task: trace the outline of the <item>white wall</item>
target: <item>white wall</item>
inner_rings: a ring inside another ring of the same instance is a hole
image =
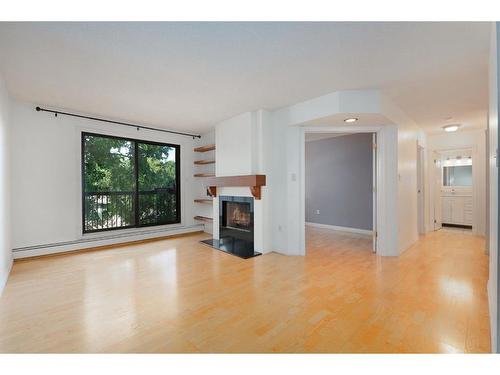
[[[500,29],[498,27],[498,23],[492,25],[490,52],[489,73],[489,146],[490,153],[488,161],[490,173],[490,198],[489,202],[490,208],[490,223],[489,272],[488,289],[491,337],[491,342],[492,352],[496,353],[500,351],[500,347],[498,344],[499,337],[498,314],[498,297],[499,289],[498,284],[499,280],[498,275],[498,183],[497,151],[498,145],[499,91],[500,86],[498,83],[500,75],[498,62],[500,57],[499,38]]]
[[[428,136],[428,167],[431,171],[433,160],[432,155],[433,151],[457,149],[472,148],[473,164],[473,221],[476,225],[473,229],[476,234],[485,235],[486,215],[486,171],[485,167],[486,163],[485,144],[485,130],[477,129],[479,130],[459,131],[453,133],[433,134]],[[433,215],[429,215],[427,219],[427,224],[429,228],[433,228]]]
[[[254,200],[254,242],[255,250],[264,253],[273,250],[271,242],[272,238],[270,223],[272,215],[270,205],[269,191],[268,187],[271,183],[269,150],[272,145],[270,139],[269,112],[262,110],[244,113],[215,125],[216,161],[216,176],[228,176],[262,174],[266,175],[268,186],[261,187],[261,200]],[[217,196],[226,195],[252,197],[249,187],[218,187]],[[219,238],[219,199],[214,199],[212,216],[213,220],[213,238]]]
[[[386,97],[382,97],[382,112],[397,125],[398,135],[397,165],[398,171],[398,212],[399,216],[398,241],[398,247],[400,253],[408,249],[418,238],[418,204],[417,181],[417,144],[426,148],[426,141],[424,132],[419,128],[415,122],[411,119],[389,99]]]
[[[291,255],[303,254],[305,237],[302,225],[303,209],[300,204],[304,189],[300,180],[302,169],[300,160],[303,149],[301,134],[304,125],[309,129],[310,125],[327,127],[328,121],[322,121],[337,115],[363,114],[376,115],[378,119],[385,118],[386,125],[376,125],[385,153],[381,158],[384,162],[382,180],[385,185],[386,197],[379,209],[383,214],[383,226],[390,227],[385,232],[381,226],[379,233],[379,242],[384,244],[378,254],[385,255],[398,255],[418,239],[417,211],[417,176],[416,171],[417,141],[423,138],[421,130],[403,113],[375,89],[366,91],[352,91],[333,93],[272,112],[272,125],[273,129],[272,144],[273,165],[271,173],[273,183],[270,187],[273,207],[272,211],[273,245],[276,251]],[[367,128],[373,129],[374,124],[367,123]],[[360,129],[361,125],[355,125],[352,129]]]
[[[0,77],[0,296],[6,283],[12,264],[12,259],[10,235],[11,224],[10,215],[10,193],[9,154],[10,150],[9,141],[10,126],[9,107],[9,99],[2,77]]]
[[[247,112],[224,121],[216,125],[216,171],[216,176],[249,175],[254,173],[254,143],[255,125],[253,120],[254,114],[251,112]]]
[[[124,241],[120,236],[125,236],[127,241],[177,233],[188,230],[201,230],[202,226],[194,223],[193,152],[194,140],[188,137],[131,128],[60,115],[56,117],[50,114],[35,111],[35,104],[16,101],[12,101],[11,115],[12,129],[11,159],[12,163],[12,188],[16,193],[12,195],[12,245],[15,257],[62,251]],[[181,145],[181,224],[106,232],[93,234],[82,235],[81,210],[81,131],[86,131],[177,144]]]

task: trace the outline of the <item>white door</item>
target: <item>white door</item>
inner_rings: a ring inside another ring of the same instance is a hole
[[[373,252],[377,252],[377,239],[378,235],[377,230],[377,144],[376,133],[373,133],[372,138],[373,151],[372,158],[372,177],[373,199],[373,216],[372,220],[373,226]]]
[[[425,184],[424,179],[424,148],[417,145],[417,179],[418,211],[418,228],[419,234],[425,234],[425,212],[424,188]]]
[[[442,182],[441,159],[441,155],[437,152],[433,152],[434,178],[433,188],[434,204],[434,230],[438,230],[442,228],[441,190]]]

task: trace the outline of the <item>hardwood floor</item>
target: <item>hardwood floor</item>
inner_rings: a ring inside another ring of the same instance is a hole
[[[488,311],[486,290],[488,257],[483,252],[484,239],[467,234],[443,230],[424,237],[398,258],[382,258],[372,254],[370,240],[350,234],[342,234],[323,229],[307,228],[308,251],[306,257],[289,257],[272,253],[245,261],[197,243],[208,236],[202,234],[106,250],[28,260],[16,262],[0,301],[0,352],[427,352],[490,352]]]

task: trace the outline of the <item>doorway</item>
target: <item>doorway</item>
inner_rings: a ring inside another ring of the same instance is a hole
[[[322,235],[332,241],[354,239],[360,244],[359,248],[369,249],[376,253],[377,243],[377,147],[376,133],[311,133],[306,132],[304,137],[305,163],[305,200],[304,205],[306,230],[309,242],[313,233]]]
[[[474,165],[473,160],[473,151],[470,147],[466,149],[440,150],[433,151],[433,176],[432,193],[434,230],[438,230],[444,227],[465,230],[470,230],[474,231],[477,225],[474,218],[476,216],[474,211],[478,209],[474,204],[474,193],[475,195],[473,172]]]
[[[418,214],[418,231],[420,235],[425,234],[426,231],[425,226],[425,151],[423,147],[417,144],[417,202],[418,206],[417,210]]]

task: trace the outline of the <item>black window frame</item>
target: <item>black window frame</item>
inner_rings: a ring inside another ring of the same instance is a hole
[[[180,149],[180,145],[168,143],[158,142],[140,139],[88,132],[81,132],[81,201],[82,223],[82,233],[85,234],[127,229],[169,225],[181,223],[181,177],[180,172],[181,168]],[[86,136],[92,136],[122,140],[132,142],[134,149],[134,170],[135,186],[134,203],[135,211],[134,209],[135,224],[131,225],[113,228],[107,228],[88,230],[85,229],[85,157],[84,153]],[[175,149],[176,183],[176,220],[162,223],[139,224],[139,172],[138,143],[170,147]]]

